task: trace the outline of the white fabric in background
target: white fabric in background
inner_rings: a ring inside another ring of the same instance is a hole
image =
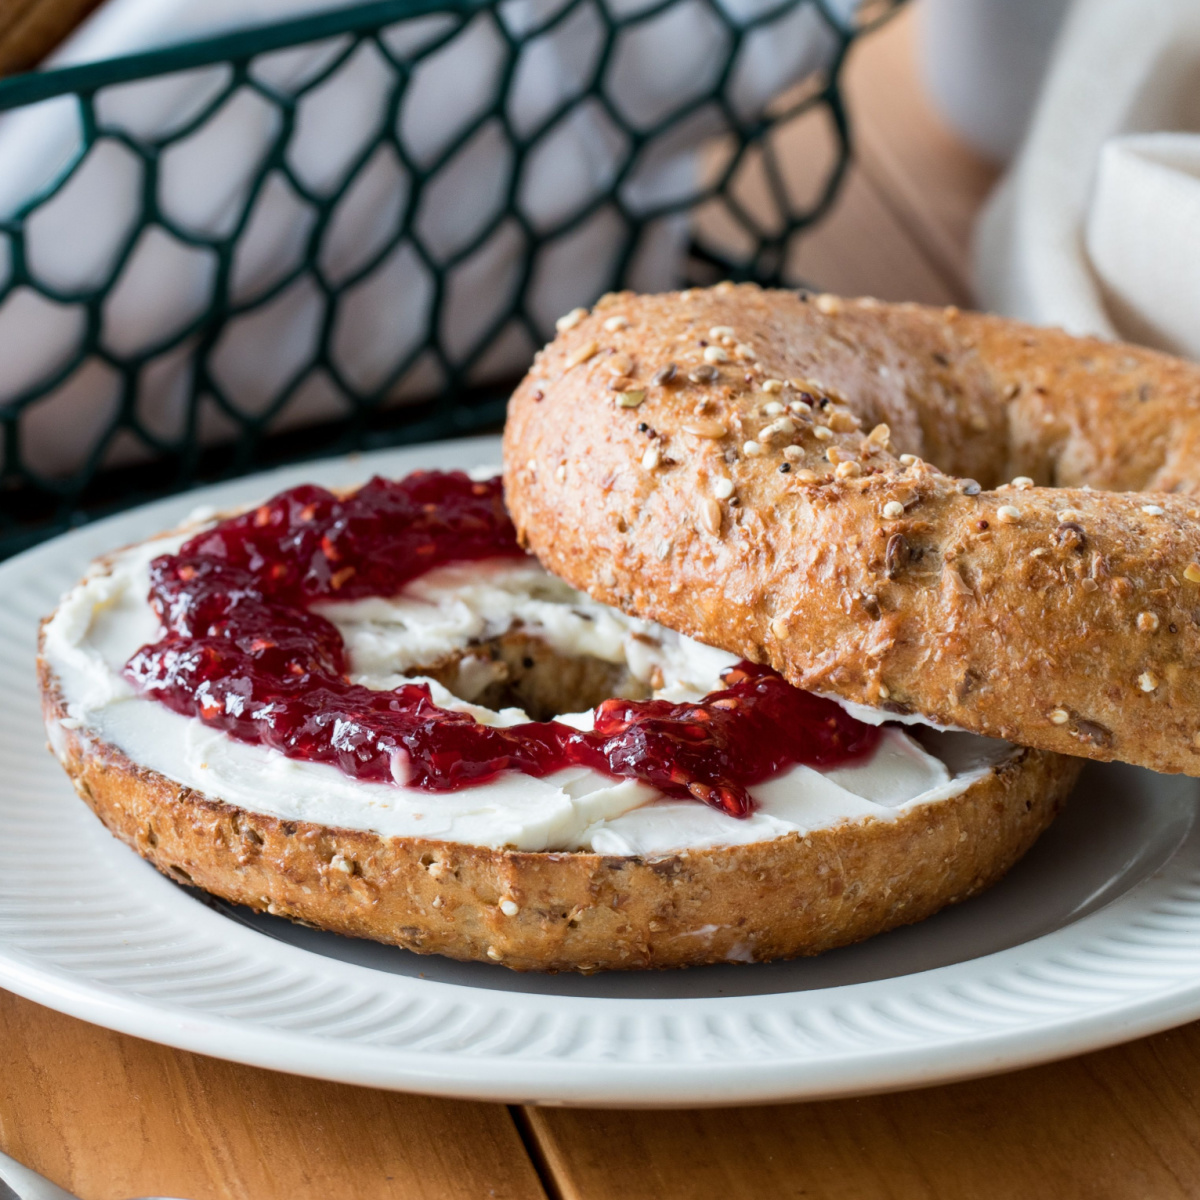
[[[1030,130],[1014,164],[987,205],[975,235],[976,294],[983,307],[1035,323],[1061,326],[1072,332],[1138,341],[1200,359],[1200,3],[1195,0],[1074,0]]]

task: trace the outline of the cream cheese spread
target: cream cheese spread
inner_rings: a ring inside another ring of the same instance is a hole
[[[798,765],[751,789],[757,811],[739,820],[698,802],[669,799],[646,784],[576,767],[540,779],[514,773],[459,791],[437,793],[352,779],[331,765],[289,759],[277,751],[242,742],[137,694],[121,673],[126,660],[142,645],[158,640],[161,626],[148,600],[150,560],[177,549],[186,536],[176,533],[115,554],[66,594],[44,631],[43,656],[60,683],[67,714],[62,725],[120,748],[131,760],[215,799],[268,816],[399,836],[535,851],[589,850],[610,855],[657,855],[686,849],[756,842],[851,821],[890,820],[903,811],[956,796],[1011,751],[1007,744],[964,734],[926,734],[928,744],[954,738],[950,752],[931,753],[908,733],[891,725],[869,760],[824,770]],[[737,661],[733,656],[599,603],[529,562],[506,559],[450,565],[409,583],[398,596],[318,605],[343,634],[354,682],[387,689],[414,678],[406,673],[519,626],[563,654],[592,656],[626,666],[637,679],[658,683],[654,696],[677,702],[697,699],[723,686],[720,673]],[[521,709],[490,710],[459,699],[436,681],[427,679],[436,703],[499,726],[530,720]],[[557,717],[579,729],[591,728],[591,712]],[[50,739],[61,755],[62,732],[51,727]]]

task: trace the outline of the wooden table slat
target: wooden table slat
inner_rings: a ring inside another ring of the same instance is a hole
[[[0,1148],[87,1200],[106,1200],[158,1194],[196,1200],[318,1200],[341,1196],[388,1200],[541,1200],[545,1195],[509,1111],[501,1105],[453,1101],[352,1087],[274,1073],[175,1050],[94,1027],[0,991]]]
[[[1200,1195],[1200,1025],[1195,1025],[1073,1060],[980,1081],[860,1099],[756,1108],[667,1111],[528,1110],[528,1121],[565,1200],[645,1196],[665,1200],[755,1200],[763,1196],[853,1200],[1019,1200],[1044,1197],[1060,1200],[1179,1200]]]

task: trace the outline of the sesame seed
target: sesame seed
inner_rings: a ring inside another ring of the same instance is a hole
[[[1019,509],[1014,506],[1008,505],[1003,505],[998,508],[996,513],[997,519],[1003,523],[1010,523],[1018,520],[1021,514]]]
[[[713,536],[719,535],[722,521],[722,513],[720,505],[715,499],[708,497],[701,502],[699,515],[704,528]]]
[[[919,461],[917,456],[910,454],[903,454],[899,457],[899,461],[902,465],[907,466],[913,465]]]
[[[718,325],[710,328],[709,333],[709,337],[714,340],[719,341],[725,338],[737,338],[734,330],[731,326]]]
[[[843,461],[843,456],[837,446],[830,446],[825,453],[825,457],[828,462],[835,466]]]
[[[781,417],[763,428],[759,434],[759,440],[768,441],[780,436],[790,436],[796,432],[796,424],[789,417]]]
[[[885,701],[889,699],[891,694],[889,689],[884,683],[879,683],[878,690],[879,698]]]
[[[1068,712],[1061,708],[1055,708],[1049,715],[1051,722],[1057,725],[1065,725],[1070,719]]]
[[[643,468],[648,471],[653,471],[659,466],[661,458],[661,453],[657,444],[652,444],[645,452],[642,457],[641,462]]]
[[[1141,511],[1146,514],[1154,516],[1164,515],[1165,510],[1162,507],[1152,504],[1142,506]]]
[[[632,369],[632,361],[628,354],[621,352],[616,352],[605,361],[604,366],[606,370],[615,375],[628,375]]]
[[[1200,583],[1200,563],[1192,562],[1183,570],[1183,576],[1188,582],[1195,583]]]
[[[743,445],[743,453],[748,457],[758,457],[766,454],[766,449],[760,442],[753,440],[748,440]]]
[[[716,440],[727,436],[728,430],[725,424],[715,419],[697,419],[685,423],[682,427],[683,432],[705,439]]]
[[[1154,632],[1159,628],[1160,620],[1156,614],[1148,611],[1142,611],[1137,618],[1137,628],[1142,632]]]
[[[617,397],[617,403],[620,407],[632,409],[638,407],[643,401],[645,397],[645,393],[644,389],[634,389],[620,393]]]
[[[814,436],[820,440],[825,441],[831,440],[834,436],[833,431],[824,426],[814,426],[812,431]]]
[[[801,416],[807,418],[811,417],[812,413],[812,406],[803,400],[794,400],[787,403],[787,410],[794,415]]]
[[[728,499],[734,493],[734,483],[728,478],[723,476],[719,476],[714,479],[712,486],[713,495],[720,500]]]
[[[795,472],[795,477],[798,482],[811,483],[817,481],[817,476],[815,472],[809,469],[802,469]]]
[[[567,474],[567,470],[565,464],[561,464],[556,470],[555,474],[557,480],[561,483],[565,482]]]
[[[771,623],[770,627],[772,635],[778,640],[785,640],[788,635],[788,626],[786,621],[781,618],[775,618]]]
[[[687,377],[690,382],[697,384],[702,384],[710,382],[718,377],[718,372],[715,367],[709,364],[704,364],[689,371]]]
[[[488,946],[486,952],[489,958],[495,961],[501,961],[501,955],[495,946]]]
[[[841,303],[839,298],[830,294],[821,294],[814,298],[813,303],[818,310],[824,314],[831,315],[838,313],[841,309]]]
[[[594,340],[585,343],[569,355],[565,363],[565,367],[568,371],[589,360],[599,352],[599,344]]]
[[[763,415],[774,416],[778,416],[786,411],[785,406],[778,401],[773,400],[763,405],[761,411]]]
[[[511,917],[516,916],[519,912],[519,906],[510,898],[506,898],[501,901],[499,906],[502,913],[506,916]]]
[[[1150,671],[1146,671],[1140,675],[1138,682],[1142,691],[1148,693],[1156,690],[1160,682],[1158,678]]]
[[[782,450],[784,458],[792,462],[800,462],[804,457],[804,451],[800,446],[789,445]]]
[[[1076,522],[1082,519],[1082,514],[1076,510],[1067,508],[1058,512],[1057,517],[1060,522]]]
[[[588,316],[588,310],[581,307],[577,307],[566,314],[558,318],[556,322],[556,329],[560,332],[567,332],[575,327]]]
[[[898,519],[904,515],[904,508],[903,504],[895,500],[891,500],[884,505],[882,511],[883,518],[891,520]]]
[[[742,343],[735,346],[735,352],[740,359],[751,362],[756,361],[758,356],[755,350],[747,344]]]
[[[710,364],[725,363],[729,362],[729,355],[725,350],[718,346],[711,345],[706,347],[703,352],[704,361]]]
[[[677,372],[677,368],[675,362],[670,362],[654,373],[651,379],[651,383],[656,386],[662,386],[667,384],[674,380]]]
[[[633,380],[624,376],[614,376],[609,381],[607,385],[608,389],[614,391],[626,391],[631,389],[633,385]]]
[[[608,318],[604,321],[603,326],[606,331],[613,332],[623,330],[629,326],[629,322],[627,318],[619,314]]]
[[[846,461],[838,464],[835,471],[835,476],[840,479],[854,477],[861,475],[862,469],[858,462]]]
[[[531,458],[526,462],[526,471],[530,474],[536,474],[537,468],[537,463],[535,459]]]
[[[1022,490],[1030,488],[1034,486],[1034,482],[1032,478],[1025,476],[1017,476],[1011,482],[1011,486],[1018,489]]]
[[[771,393],[777,393],[782,391],[784,386],[783,382],[777,379],[770,378],[763,381],[761,387],[764,392]]]

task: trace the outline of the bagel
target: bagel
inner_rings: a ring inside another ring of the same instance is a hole
[[[727,285],[666,295],[614,294],[566,318],[511,399],[504,441],[506,499],[521,540],[551,571],[596,598],[777,670],[796,686],[860,705],[1050,751],[1200,776],[1200,463],[1200,367],[1151,351],[960,311]]]
[[[80,795],[112,832],[174,880],[295,921],[416,950],[525,969],[574,970],[679,966],[813,954],[925,917],[992,884],[1026,851],[1061,806],[1078,773],[1075,759],[955,735],[923,731],[924,749],[897,728],[884,734],[866,767],[879,773],[915,772],[907,791],[864,781],[855,766],[779,774],[753,790],[760,810],[741,820],[694,800],[670,800],[637,779],[524,778],[511,772],[474,787],[443,793],[353,778],[327,762],[296,761],[169,707],[133,687],[124,667],[163,631],[149,600],[152,564],[211,526],[205,523],[151,540],[100,559],[43,624],[39,646],[39,674],[49,743]],[[483,710],[516,702],[544,718],[586,707],[608,693],[633,698],[713,689],[735,659],[599,605],[547,575],[531,558],[451,565],[415,579],[396,597],[321,608],[343,635],[353,676],[385,690],[420,676],[438,704],[495,725],[519,724],[524,712]],[[402,632],[394,645],[379,630],[388,623]]]

